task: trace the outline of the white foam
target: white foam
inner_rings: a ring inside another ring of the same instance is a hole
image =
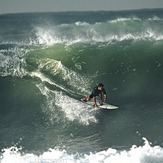
[[[85,22],[78,21],[80,22],[75,22],[75,25],[78,26],[86,26],[91,25],[89,23]]]
[[[38,67],[40,71],[42,70],[46,71],[55,77],[55,76],[61,80],[59,81],[61,81],[70,88],[70,87],[74,89],[75,89],[77,95],[78,94],[83,95],[83,93],[86,94],[90,93],[87,91],[91,88],[90,87],[91,82],[89,78],[85,76],[83,76],[72,70],[64,66],[61,61],[59,61],[52,59],[42,59],[38,61],[39,65]],[[41,77],[40,78],[45,80],[45,78],[46,77],[37,72],[37,76]],[[50,79],[46,79],[46,81],[50,83],[50,84],[57,85],[53,83],[55,82],[50,81]],[[60,87],[59,84],[56,86],[61,88],[61,85]],[[64,89],[64,90],[68,90],[67,89],[68,88]],[[72,91],[69,89],[69,90],[71,93]],[[63,90],[63,86],[62,88]],[[36,73],[35,74],[36,76]]]
[[[145,21],[141,19],[136,17],[131,17],[133,18],[118,18],[114,20],[110,20],[105,22],[100,22],[92,24],[85,22],[76,22],[72,24],[64,24],[53,26],[36,27],[36,32],[37,42],[40,44],[47,44],[64,43],[70,45],[77,43],[89,43],[108,42],[128,40],[161,40],[163,39],[163,33],[162,29],[159,24],[154,21],[162,21],[162,20],[156,17],[151,18],[145,20]],[[137,29],[133,29],[129,22],[131,22],[134,21],[133,23],[139,23],[134,25],[139,27]],[[123,23],[123,28],[117,23],[121,22]],[[154,33],[151,35],[149,33],[149,29],[150,28],[151,28],[151,32],[150,33]]]
[[[124,18],[123,17],[117,18],[113,20],[109,20],[105,22],[100,22],[92,23],[78,21],[71,24],[65,24],[55,25],[51,23],[48,23],[41,26],[34,26],[34,28],[32,32],[35,32],[35,36],[34,34],[33,37],[30,36],[24,40],[20,42],[13,41],[9,42],[9,39],[7,42],[5,41],[2,43],[6,44],[29,45],[51,45],[55,44],[60,43],[68,44],[69,45],[77,43],[85,43],[90,42],[88,43],[108,42],[128,40],[132,39],[135,40],[140,40],[138,39],[145,40],[150,40],[152,39],[157,41],[159,40],[163,40],[163,31],[161,25],[163,19],[155,16],[154,17],[145,19],[146,20],[142,19],[136,17]],[[150,28],[153,30],[150,32],[154,33],[151,38],[148,34],[148,28]],[[133,29],[133,26],[129,26],[133,23],[137,23],[139,24],[135,24],[135,29]],[[122,23],[123,27],[123,28],[120,26],[122,25],[118,23]],[[132,37],[124,37],[130,35]]]
[[[155,16],[151,18],[148,18],[148,20],[153,21],[160,21],[161,20],[162,22],[163,19],[160,18],[156,16]]]
[[[63,87],[57,84],[51,80],[39,71],[34,71],[36,72],[32,72],[31,71],[30,76],[34,78],[35,77],[39,78],[42,82],[42,83],[46,82],[59,88],[62,90],[67,92],[69,90],[67,89],[66,89]],[[69,92],[71,92],[70,89]]]
[[[131,17],[133,18],[118,18],[114,20],[113,20],[107,22],[116,23],[121,22],[134,21],[132,20],[137,21],[141,21],[141,19],[136,17]]]
[[[92,108],[94,107],[88,106],[84,104],[78,100],[76,100],[65,95],[61,92],[55,92],[56,102],[55,104],[62,109],[62,110],[65,114],[66,118],[71,121],[77,121],[82,124],[87,125],[89,125],[91,123],[96,123],[99,121],[96,118],[96,109]]]
[[[8,148],[3,150],[1,155],[0,157],[1,163],[162,163],[163,161],[163,149],[159,146],[154,146],[152,147],[149,142],[145,139],[144,138],[145,142],[144,146],[140,146],[138,147],[134,145],[133,145],[131,149],[127,150],[122,150],[120,151],[115,149],[109,148],[107,149],[109,150],[105,150],[98,152],[88,154],[80,155],[79,153],[75,154],[68,154],[65,150],[51,149],[50,149],[42,154],[38,155],[28,153],[24,154],[24,153],[20,151],[22,150],[15,147]]]
[[[84,104],[78,100],[76,100],[68,96],[62,92],[60,91],[53,91],[49,89],[45,86],[42,84],[37,85],[41,92],[46,98],[45,104],[43,108],[42,108],[45,113],[49,116],[48,119],[52,122],[50,123],[55,123],[55,122],[60,120],[65,121],[75,121],[84,125],[88,125],[91,123],[97,123],[98,121],[95,116],[96,116],[96,110],[94,109],[90,109],[93,108]],[[64,115],[56,115],[60,113],[57,110],[56,106],[58,107],[63,114]]]
[[[39,44],[47,44],[49,45],[57,43],[65,43],[69,41],[69,40],[65,38],[67,37],[59,37],[59,31],[55,31],[55,27],[51,28],[50,26],[46,27],[36,27],[36,36],[37,38],[35,42]]]
[[[24,68],[25,66],[25,61],[23,57],[23,55],[27,52],[23,49],[19,48],[10,48],[12,49],[0,50],[0,76],[11,76],[9,75],[14,76],[22,77],[26,75],[27,75],[27,73]]]
[[[58,111],[55,110],[57,105],[60,109],[60,111],[62,111],[64,115],[64,116],[63,120],[76,121],[77,121],[82,124],[87,125],[91,123],[97,123],[97,120],[95,116],[95,109],[94,112],[87,108],[89,107],[85,105],[81,102],[70,97],[67,94],[75,96],[80,94],[83,95],[83,93],[88,94],[89,87],[90,83],[88,79],[69,69],[63,65],[60,61],[58,61],[51,59],[44,59],[46,60],[42,60],[38,61],[39,65],[38,67],[39,69],[38,71],[32,72],[29,75],[34,78],[39,78],[41,82],[37,86],[42,94],[46,97],[45,102],[45,103],[42,107],[43,111],[50,117],[48,118],[52,123],[58,121],[58,117],[54,116]],[[49,72],[54,76],[58,78],[60,78],[58,84],[54,81],[42,73],[41,72],[42,69]],[[45,83],[50,83],[48,84],[53,85],[58,88],[55,90],[51,90],[45,86]],[[66,87],[61,85],[60,81],[63,80],[62,82],[67,82],[63,85],[67,85]],[[74,89],[67,89],[71,87]],[[60,119],[62,119],[61,116]]]
[[[72,45],[76,43],[91,43],[91,44],[95,43],[99,43],[104,42],[102,43],[108,42],[106,43],[111,43],[115,41],[119,41],[132,40],[157,40],[155,41],[163,40],[163,34],[160,33],[158,36],[157,31],[152,31],[151,33],[147,30],[148,31],[138,31],[137,33],[133,33],[129,31],[127,32],[122,32],[120,31],[116,33],[106,33],[105,35],[101,33],[95,29],[91,29],[93,30],[87,30],[87,34],[83,34],[85,35],[79,33],[75,36],[72,36],[72,38],[68,37],[60,36],[61,37],[55,36],[51,36],[50,35],[51,39],[47,39],[49,38],[49,33],[41,35],[41,37],[38,37],[39,43],[39,44],[43,44],[50,45],[58,43],[63,43],[67,45]],[[150,34],[152,33],[153,33],[152,35]]]

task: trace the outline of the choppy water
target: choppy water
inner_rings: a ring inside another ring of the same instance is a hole
[[[150,162],[159,163],[163,162],[163,135],[162,126],[163,104],[162,100],[163,94],[163,80],[162,76],[163,68],[163,10],[143,10],[111,12],[72,12],[54,13],[12,14],[0,15],[0,150],[0,162],[4,163],[15,162],[37,162],[41,163],[58,162],[100,162],[115,163],[120,162],[131,163],[148,163]],[[89,107],[78,100],[82,97],[89,95],[93,87],[100,82],[104,83],[106,89],[108,94],[108,102],[120,107],[116,110],[101,110]]]

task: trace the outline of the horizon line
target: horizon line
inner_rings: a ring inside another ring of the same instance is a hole
[[[62,11],[64,10],[56,11],[33,11],[25,12],[27,11],[23,12],[14,12],[4,13],[0,13],[0,15],[5,15],[20,14],[33,14],[46,13],[44,14],[49,13],[66,13],[70,12],[68,13],[75,12],[116,12],[131,11],[138,11],[143,10],[141,11],[146,10],[163,10],[162,6],[161,8],[143,8],[129,9],[115,10],[117,9],[113,10],[72,10]]]

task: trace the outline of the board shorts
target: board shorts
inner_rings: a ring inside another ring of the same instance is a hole
[[[93,93],[88,97],[91,99],[94,97],[99,96],[101,94],[95,95]]]

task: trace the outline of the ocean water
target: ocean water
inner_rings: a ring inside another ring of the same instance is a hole
[[[163,163],[163,76],[163,9],[150,10],[117,11],[111,12],[107,11],[91,12],[71,12],[49,13],[32,13],[10,14],[0,15],[0,163],[97,163]],[[103,110],[86,105],[79,101],[81,97],[88,96],[91,92],[92,88],[100,82],[104,83],[108,96],[108,102],[119,107],[117,110]]]

